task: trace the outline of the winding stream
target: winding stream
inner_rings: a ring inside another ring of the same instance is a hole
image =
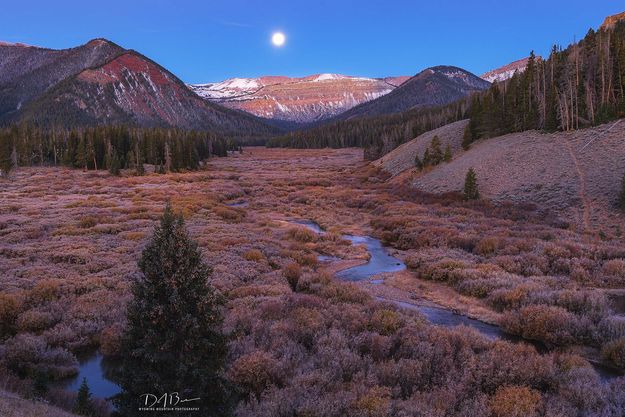
[[[351,241],[353,244],[365,246],[371,257],[366,264],[358,265],[341,271],[336,274],[338,278],[349,281],[358,281],[363,280],[381,273],[400,271],[406,269],[405,263],[389,254],[387,249],[383,246],[379,240],[368,236],[355,236],[345,235],[343,237]]]
[[[549,351],[541,342],[528,340],[518,336],[507,333],[498,326],[486,323],[477,319],[473,319],[461,314],[457,314],[450,310],[442,307],[417,305],[401,301],[376,297],[377,300],[393,304],[401,308],[417,311],[426,317],[430,323],[445,327],[452,327],[463,325],[473,328],[490,340],[504,340],[516,343],[525,343],[532,344],[541,354]],[[337,278],[348,281],[361,281],[382,273],[400,271],[407,268],[401,260],[392,256],[379,240],[369,236],[359,236],[343,235],[355,245],[365,245],[371,257],[367,263],[342,270],[336,274]],[[607,381],[622,376],[620,372],[599,363],[590,362],[602,381]],[[321,227],[315,222],[308,220],[293,220],[292,222],[306,227],[318,233],[324,233]],[[382,283],[384,280],[371,280],[370,283]]]
[[[490,340],[505,340],[516,343],[522,342],[534,345],[539,352],[546,352],[547,348],[539,342],[532,342],[515,335],[508,334],[498,326],[462,315],[442,307],[418,305],[402,301],[376,297],[377,300],[395,305],[401,308],[420,312],[431,324],[447,327],[452,327],[463,325],[473,328]],[[358,236],[344,235],[353,245],[365,245],[370,255],[370,260],[365,264],[359,265],[339,271],[336,275],[339,279],[350,281],[361,281],[382,273],[400,271],[406,269],[405,264],[397,258],[392,256],[379,240],[369,236]],[[105,358],[98,352],[80,361],[79,374],[62,382],[63,387],[71,391],[77,391],[84,376],[87,380],[91,391],[94,397],[108,398],[120,392],[120,387],[110,379],[111,370],[119,365],[116,361]],[[603,382],[622,376],[618,371],[597,363],[591,363]],[[319,234],[326,233],[318,224],[310,220],[300,219],[293,219],[288,222],[305,227]],[[333,261],[339,259],[331,256],[319,256],[321,261]],[[382,283],[384,280],[371,280],[372,283]]]

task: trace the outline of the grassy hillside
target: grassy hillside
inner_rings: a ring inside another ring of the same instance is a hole
[[[449,141],[457,147],[461,137],[460,121],[421,136],[397,149],[374,163],[394,175],[404,171],[408,181],[419,190],[436,193],[462,190],[466,173],[471,167],[476,170],[481,195],[495,201],[509,200],[519,203],[532,202],[542,208],[554,210],[563,215],[568,222],[587,229],[600,229],[623,221],[615,207],[625,166],[625,122],[621,121],[581,130],[548,134],[532,131],[510,134],[477,142],[467,152],[455,153],[452,161],[423,172],[414,169],[414,155],[429,143],[430,137],[438,133],[443,145]]]
[[[381,158],[373,162],[374,165],[380,167],[395,176],[407,170],[415,167],[415,158],[417,155],[421,158],[434,137],[438,136],[441,142],[443,148],[449,144],[454,155],[462,150],[462,143],[463,133],[468,123],[468,120],[461,120],[430,131],[422,134],[414,139],[400,146]]]

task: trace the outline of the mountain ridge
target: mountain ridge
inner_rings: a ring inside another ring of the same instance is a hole
[[[482,91],[490,86],[489,82],[478,77],[470,72],[459,67],[447,65],[440,65],[424,69],[406,81],[399,87],[388,94],[371,101],[361,104],[337,116],[332,120],[348,120],[354,118],[378,116],[399,113],[414,109],[438,106],[448,104],[465,97],[475,91]]]
[[[274,76],[265,76],[254,78],[232,78],[216,83],[196,84],[188,85],[192,90],[205,99],[232,108],[243,110],[260,117],[299,123],[308,123],[328,119],[363,102],[371,100],[388,93],[410,77],[405,76],[378,78],[359,77],[340,74],[321,73],[300,77]]]
[[[24,75],[5,76],[6,82],[0,86],[0,98],[8,97],[21,86],[29,87],[27,101],[17,101],[19,94],[13,94],[12,108],[4,108],[0,115],[5,122],[30,122],[41,125],[81,126],[119,123],[143,127],[178,127],[188,129],[210,130],[215,132],[234,136],[265,135],[276,133],[279,129],[252,115],[207,102],[188,89],[180,79],[164,67],[135,50],[125,49],[114,43],[103,38],[95,38],[78,47],[62,50],[49,50],[35,47],[36,51],[47,51],[61,59],[50,59],[49,54]],[[44,80],[39,83],[31,78],[47,70],[57,71],[59,75]],[[80,65],[75,65],[68,69],[63,57],[72,57],[76,50],[83,52],[78,54]],[[28,57],[29,53],[18,50],[16,62],[20,62],[20,53]],[[102,49],[106,50],[106,54],[93,54]]]

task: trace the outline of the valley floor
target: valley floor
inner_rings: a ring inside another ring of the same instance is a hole
[[[386,182],[387,176],[363,161],[362,149],[304,150],[248,148],[227,158],[212,159],[203,171],[160,175],[110,177],[109,173],[51,168],[21,168],[13,180],[0,183],[0,308],[13,305],[16,317],[0,316],[13,336],[4,343],[5,354],[17,359],[23,347],[38,343],[74,351],[99,345],[105,355],[115,355],[122,330],[130,280],[142,249],[167,201],[183,213],[192,237],[197,240],[214,275],[214,285],[228,297],[225,329],[240,336],[231,344],[232,379],[246,387],[239,366],[275,366],[264,386],[248,388],[267,395],[240,405],[238,415],[270,415],[281,399],[279,391],[294,373],[288,357],[305,357],[311,368],[327,369],[315,361],[329,360],[330,348],[314,345],[326,339],[295,327],[287,318],[308,331],[334,328],[337,321],[355,320],[345,327],[356,333],[358,313],[376,316],[379,307],[370,307],[372,296],[425,305],[440,305],[491,323],[502,324],[507,331],[565,348],[584,345],[596,353],[603,347],[608,359],[625,335],[625,251],[620,241],[600,241],[595,237],[556,227],[559,223],[529,208],[463,202],[455,196],[435,197]],[[333,272],[367,261],[366,250],[341,238],[346,234],[375,236],[394,248],[390,251],[409,266],[409,270],[385,274],[383,283],[333,284]],[[414,313],[397,311],[401,320],[389,315],[372,321],[367,331],[382,326],[381,336],[362,352],[379,347],[382,356],[390,354],[383,345],[400,327],[414,319]],[[376,391],[375,384],[360,392],[355,388],[344,401],[363,407],[382,407],[392,398],[412,398],[410,394]],[[545,386],[545,378],[562,379],[560,356],[548,356],[554,374],[532,382],[520,377],[484,388],[484,405],[505,385],[529,386],[533,391]],[[299,264],[301,295],[295,298],[282,274],[285,266]],[[294,223],[298,220],[313,220],[326,231],[322,236]],[[588,365],[581,359],[566,359],[567,370]],[[562,382],[556,383],[543,400],[546,407]],[[306,354],[291,341],[282,341],[287,336],[313,350]],[[366,395],[383,398],[383,405],[370,403]],[[342,318],[329,319],[327,311],[336,311]],[[513,351],[518,359],[535,353]],[[354,335],[340,343],[356,343]],[[319,262],[320,255],[331,259]]]

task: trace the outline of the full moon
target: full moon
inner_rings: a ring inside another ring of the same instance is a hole
[[[284,34],[280,32],[277,32],[273,34],[271,40],[274,46],[280,47],[284,45],[286,38]]]

